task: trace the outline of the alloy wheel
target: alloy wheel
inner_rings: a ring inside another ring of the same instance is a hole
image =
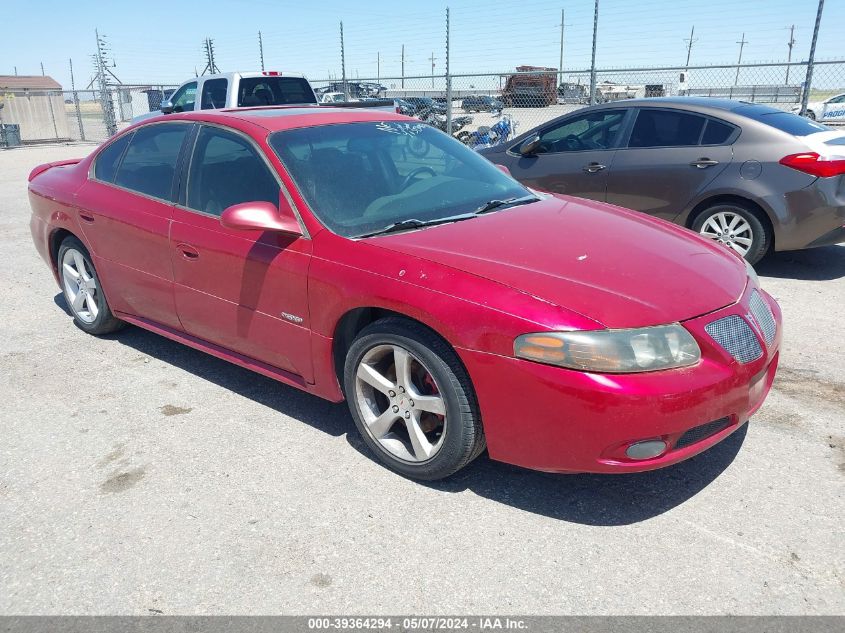
[[[99,292],[95,276],[92,268],[81,252],[73,248],[68,248],[63,254],[61,267],[63,287],[68,304],[74,315],[81,321],[87,324],[91,324],[96,320],[100,310],[98,304]]]
[[[699,231],[701,235],[719,242],[731,248],[744,257],[752,246],[754,237],[752,228],[749,222],[739,214],[728,211],[722,211],[714,214],[704,221]]]
[[[381,449],[393,457],[409,463],[419,463],[428,461],[436,455],[442,446],[447,427],[446,403],[430,370],[422,361],[408,350],[398,345],[384,344],[375,346],[364,354],[356,370],[355,387],[357,404],[367,432]]]

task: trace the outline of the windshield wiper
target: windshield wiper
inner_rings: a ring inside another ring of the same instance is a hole
[[[474,214],[477,215],[483,214],[502,207],[509,206],[515,206],[535,202],[541,200],[537,196],[531,195],[520,197],[514,197],[506,199],[494,199],[487,202],[479,208],[475,210]]]
[[[388,225],[378,230],[357,236],[359,238],[363,238],[417,228],[424,227],[470,219],[476,217],[477,213],[470,213],[453,216],[428,220],[422,220],[414,218],[406,219]]]

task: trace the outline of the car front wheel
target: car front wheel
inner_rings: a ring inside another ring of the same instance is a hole
[[[58,253],[58,272],[66,304],[76,323],[82,330],[91,334],[98,335],[109,333],[121,328],[125,324],[113,316],[104,294],[90,255],[81,241],[74,237],[66,237],[60,246]]]
[[[449,476],[470,462],[484,450],[485,444],[478,407],[469,377],[453,350],[440,337],[421,325],[399,318],[392,317],[380,320],[366,327],[352,343],[345,362],[344,373],[345,394],[355,423],[364,441],[378,460],[394,471],[411,478],[422,480],[436,480]]]
[[[741,203],[715,204],[702,211],[695,219],[692,226],[693,230],[736,251],[752,264],[758,262],[769,250],[772,240],[771,232],[760,218],[757,211]]]

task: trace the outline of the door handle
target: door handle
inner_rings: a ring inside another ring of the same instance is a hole
[[[583,167],[583,171],[589,173],[596,173],[602,170],[606,169],[606,165],[601,164],[596,162],[591,162]]]
[[[94,222],[96,218],[92,215],[87,214],[80,211],[79,215],[81,220],[85,222],[90,224]]]
[[[190,260],[196,260],[199,256],[199,252],[193,247],[187,244],[183,243],[177,244],[177,248],[181,253],[184,258]]]
[[[690,165],[698,168],[702,169],[719,164],[719,161],[707,158],[700,158],[691,162]]]

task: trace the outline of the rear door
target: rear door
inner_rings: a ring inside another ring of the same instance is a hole
[[[732,145],[740,130],[727,122],[686,111],[663,108],[639,108],[625,144],[616,154],[607,179],[607,202],[671,220],[678,216],[695,197],[729,165],[733,157]]]
[[[540,148],[535,155],[523,156],[512,150],[505,155],[495,155],[496,162],[504,162],[516,179],[531,187],[539,189],[601,201],[605,199],[608,171],[613,163],[618,139],[623,128],[628,112],[626,108],[611,108],[576,114],[541,128],[539,134],[541,141]]]
[[[312,242],[306,237],[294,237],[272,232],[234,230],[222,226],[218,218],[227,207],[244,202],[263,201],[279,204],[280,182],[258,146],[248,137],[238,132],[213,125],[201,125],[197,135],[190,161],[185,168],[184,184],[179,204],[174,211],[170,240],[177,312],[185,330],[192,335],[312,381],[309,319],[307,303],[307,277]]]

